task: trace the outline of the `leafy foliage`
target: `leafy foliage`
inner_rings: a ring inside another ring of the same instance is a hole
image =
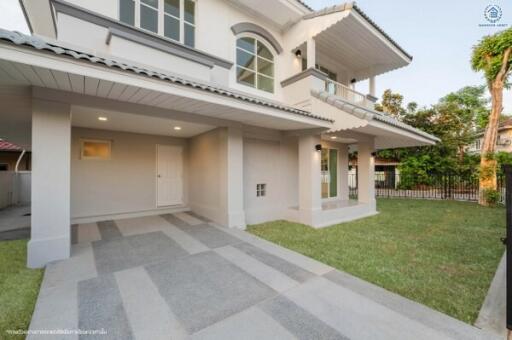
[[[393,108],[393,112],[401,112],[400,120],[410,125],[441,138],[441,142],[433,146],[393,149],[379,151],[378,157],[388,159],[400,160],[401,186],[412,186],[420,184],[428,184],[429,178],[428,174],[435,171],[445,173],[469,173],[474,172],[479,161],[479,157],[474,155],[466,155],[465,148],[475,140],[475,132],[480,126],[480,122],[489,112],[487,107],[488,101],[485,95],[485,86],[467,86],[440,99],[438,103],[428,108],[424,107],[419,109],[416,103],[409,103],[405,109],[401,101],[392,101],[396,105],[401,105]],[[387,90],[383,97],[383,102],[389,102],[391,90]],[[403,97],[394,93],[394,98]]]
[[[471,65],[474,71],[483,71],[488,84],[490,85],[498,76],[503,66],[503,57],[506,50],[512,48],[512,28],[487,36],[485,36],[473,49],[473,54],[471,60]],[[505,62],[507,63],[506,68],[509,70],[512,62],[512,55],[510,55]]]

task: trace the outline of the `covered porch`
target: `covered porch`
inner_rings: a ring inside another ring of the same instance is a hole
[[[269,135],[279,139],[283,131],[300,131],[310,129],[327,129],[331,121],[291,107],[229,91],[210,84],[206,85],[49,45],[35,38],[3,32],[0,48],[2,52],[0,63],[0,99],[4,104],[0,109],[0,135],[4,138],[32,149],[31,238],[28,247],[28,267],[39,267],[70,256],[72,238],[71,225],[92,223],[107,220],[190,211],[197,213],[225,227],[245,229],[246,221],[244,199],[244,140],[248,135],[259,137]],[[167,162],[160,160],[159,146],[170,151],[173,158]]]

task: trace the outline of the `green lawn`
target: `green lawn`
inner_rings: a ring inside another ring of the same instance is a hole
[[[18,335],[14,336],[6,334],[6,330],[28,329],[38,294],[44,270],[26,269],[26,252],[27,240],[18,240],[16,241],[0,241],[0,339],[8,338],[11,339],[24,339],[25,335]]]
[[[381,213],[375,216],[318,230],[299,224],[283,221],[277,221],[248,227],[251,233],[296,251],[445,313],[468,323],[474,323],[504,249],[499,239],[505,235],[505,209],[480,207],[476,204],[463,202],[391,199],[378,199],[378,209]]]

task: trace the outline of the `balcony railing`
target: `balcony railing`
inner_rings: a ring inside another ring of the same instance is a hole
[[[350,87],[344,85],[329,79],[325,80],[325,89],[328,93],[339,96],[342,98],[347,100],[357,105],[370,109],[374,109],[375,105],[374,102],[367,98],[367,96],[350,88]]]

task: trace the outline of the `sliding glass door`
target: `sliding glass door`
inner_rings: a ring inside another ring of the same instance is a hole
[[[337,176],[338,158],[338,149],[332,149],[322,148],[321,155],[321,194],[323,199],[334,198],[338,196],[338,180]]]

